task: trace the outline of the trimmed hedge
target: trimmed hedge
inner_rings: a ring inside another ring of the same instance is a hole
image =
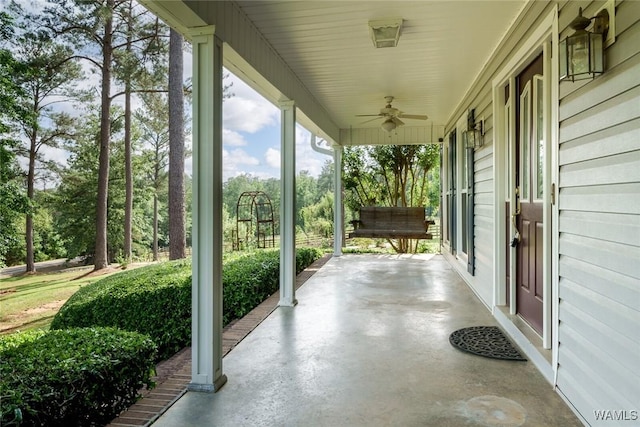
[[[56,315],[51,325],[52,330],[71,327],[110,326],[146,334],[152,337],[158,346],[158,360],[166,359],[190,343],[191,335],[191,262],[186,260],[163,263],[115,274],[82,288],[67,301]],[[225,259],[223,270],[223,325],[246,314],[279,288],[279,250],[262,250],[233,256]],[[296,253],[297,273],[322,256],[321,250],[312,248],[299,248]]]
[[[114,327],[129,331],[134,331],[148,335],[152,338],[158,347],[158,360],[166,359],[181,349],[190,341],[191,333],[191,262],[186,260],[178,260],[126,271],[104,278],[80,289],[63,305],[51,323],[50,329],[62,329],[76,327]]]
[[[154,373],[154,360],[156,356],[156,346],[149,337],[138,333],[122,331],[114,328],[87,328],[51,331],[31,331],[0,337],[0,424],[4,426],[79,426],[104,425],[137,400],[139,391],[143,386],[152,387],[151,377]]]

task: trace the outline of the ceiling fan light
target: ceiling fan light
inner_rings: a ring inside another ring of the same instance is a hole
[[[391,119],[388,119],[384,121],[381,126],[385,131],[389,132],[393,131],[396,127],[396,126],[395,122]]]

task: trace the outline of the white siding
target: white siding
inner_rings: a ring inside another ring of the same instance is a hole
[[[631,1],[618,2],[616,14],[616,42],[606,50],[607,72],[593,81],[560,84],[559,217],[559,313],[558,388],[591,425],[611,425],[612,421],[596,421],[595,410],[628,411],[637,410],[640,397],[640,373],[638,366],[640,345],[640,3]],[[566,27],[577,13],[578,6],[585,6],[585,16],[592,16],[601,3],[569,3],[560,10],[561,38],[572,32]]]
[[[449,131],[456,125],[456,120],[470,108],[474,108],[477,120],[484,119],[485,128],[484,147],[475,150],[474,161],[474,182],[475,188],[474,227],[475,271],[474,277],[460,271],[476,293],[488,307],[492,307],[494,292],[494,239],[498,232],[494,220],[495,197],[493,192],[495,187],[493,178],[495,166],[493,162],[495,148],[493,139],[494,133],[494,124],[491,81],[500,70],[507,58],[521,46],[529,30],[535,27],[542,18],[549,13],[551,4],[544,2],[532,2],[527,5],[525,13],[519,17],[491,58],[486,64],[467,94],[450,117],[449,121],[445,127],[445,131]],[[444,193],[443,200],[447,200]]]
[[[493,158],[492,123],[489,109],[485,109],[481,113],[476,112],[476,117],[485,117],[485,126],[489,127],[486,131],[485,144],[482,148],[475,151],[474,158],[474,221],[475,273],[473,286],[476,292],[490,308],[493,302],[493,265],[494,261],[493,246],[493,207],[494,203],[493,186]]]

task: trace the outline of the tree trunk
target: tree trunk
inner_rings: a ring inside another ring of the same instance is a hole
[[[183,64],[182,36],[171,28],[170,35],[169,62],[169,92],[168,96],[169,108],[169,192],[168,196],[169,208],[169,256],[171,260],[185,258],[186,254],[185,216],[184,195],[184,137]]]
[[[37,131],[34,126],[30,139],[30,146],[28,172],[27,185],[27,196],[31,204],[27,212],[26,217],[25,244],[26,242],[26,272],[31,273],[36,271],[35,265],[34,244],[33,215],[32,209],[34,196],[35,163],[36,151]]]
[[[124,150],[125,172],[125,195],[124,230],[124,257],[126,262],[131,262],[132,258],[132,221],[133,199],[132,159],[131,134],[131,83],[127,80],[125,87],[125,121]]]
[[[132,259],[132,221],[133,199],[132,158],[131,135],[131,75],[125,76],[125,101],[124,148],[125,174],[124,239],[123,249],[125,262],[129,263]],[[132,34],[133,30],[132,25],[132,2],[129,2],[128,7],[129,8],[127,17],[128,21],[126,51],[130,54],[132,50]]]
[[[157,191],[154,195],[153,216],[153,261],[158,261],[158,198]]]
[[[111,63],[113,51],[112,44],[113,19],[110,14],[105,20],[104,31],[104,42],[102,48],[103,59],[102,68],[101,103],[100,132],[99,167],[98,176],[98,191],[96,203],[96,245],[94,257],[94,271],[107,268],[109,264],[107,246],[107,218],[110,145],[110,113]],[[108,9],[113,10],[115,0],[107,0]]]

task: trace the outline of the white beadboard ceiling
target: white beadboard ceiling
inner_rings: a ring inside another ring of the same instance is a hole
[[[380,126],[382,119],[363,124],[368,119],[355,116],[359,114],[377,114],[385,104],[384,97],[390,95],[395,97],[393,106],[409,114],[427,114],[429,121],[405,120],[406,126],[444,125],[497,45],[525,4],[525,0],[482,1],[268,1],[236,1],[242,10],[329,114],[334,122],[342,129]],[[404,21],[398,47],[375,49],[369,35],[368,21],[400,16]]]

